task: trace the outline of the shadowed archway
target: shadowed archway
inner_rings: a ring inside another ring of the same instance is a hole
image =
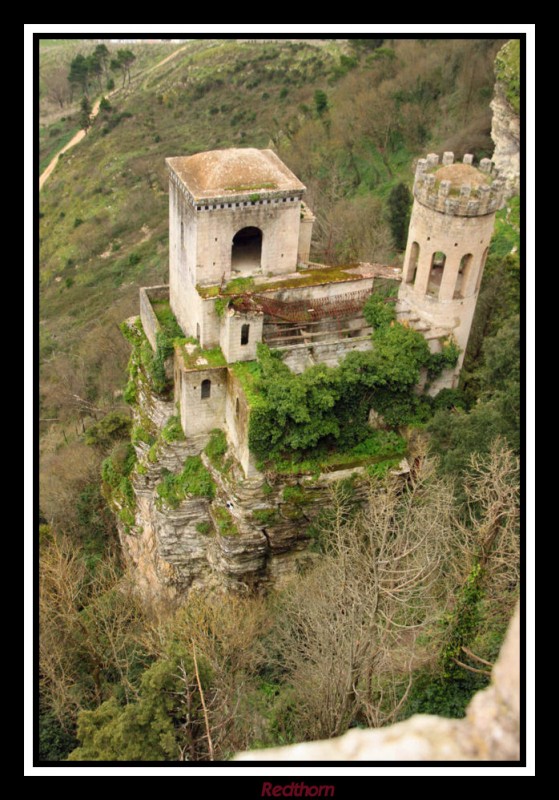
[[[249,226],[238,231],[233,238],[232,247],[231,267],[233,271],[248,273],[259,270],[261,266],[262,238],[262,231],[258,228],[253,226]]]

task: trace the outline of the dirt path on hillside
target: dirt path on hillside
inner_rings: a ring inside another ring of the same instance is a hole
[[[58,162],[60,155],[72,148],[82,140],[87,133],[83,130],[79,130],[70,141],[59,150],[50,162],[39,178],[39,190],[41,190],[44,184],[55,168]],[[186,44],[163,59],[152,67],[138,75],[137,77],[143,77],[148,74],[164,65],[178,54],[186,49]],[[91,116],[92,120],[96,117],[99,112],[101,99],[100,97],[95,102],[92,108]],[[121,90],[117,88],[105,96],[108,98]]]
[[[83,129],[76,133],[70,141],[60,149],[60,151],[55,155],[39,178],[39,190],[41,190],[44,184],[57,165],[60,155],[73,147],[85,137],[86,133]],[[94,104],[92,108],[91,117],[93,119],[97,116],[100,107],[101,97]]]

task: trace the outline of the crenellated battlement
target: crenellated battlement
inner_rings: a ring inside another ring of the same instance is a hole
[[[477,168],[473,166],[473,154],[465,154],[461,162],[455,162],[453,152],[445,152],[440,161],[439,154],[431,153],[417,162],[414,185],[414,196],[421,204],[444,214],[473,217],[493,213],[501,208],[504,202],[505,181],[501,178],[490,159],[481,159]]]

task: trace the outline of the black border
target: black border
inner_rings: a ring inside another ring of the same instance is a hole
[[[40,396],[38,355],[39,351],[39,134],[38,116],[39,100],[39,41],[44,38],[73,39],[122,38],[124,31],[113,33],[104,31],[97,35],[90,35],[49,32],[47,36],[41,33],[33,32],[33,238],[34,289],[33,302],[34,321],[33,340],[33,384],[34,392],[33,451],[35,468],[33,472],[34,505],[33,546],[33,767],[107,767],[111,768],[130,767],[191,768],[204,767],[257,768],[314,767],[378,768],[385,767],[439,768],[454,767],[526,767],[526,447],[527,424],[526,409],[526,240],[526,59],[527,33],[490,31],[484,34],[451,32],[447,35],[421,32],[421,38],[452,39],[518,38],[520,42],[521,90],[520,130],[521,224],[521,377],[524,391],[521,396],[521,554],[520,628],[520,759],[516,761],[219,761],[188,762],[130,761],[39,761],[39,561],[38,531],[39,521],[39,410]],[[243,775],[245,788],[258,789],[254,796],[261,796],[262,782],[271,781],[276,786],[300,782],[313,786],[334,786],[336,790],[344,784],[347,790],[347,781],[356,775],[313,776],[288,776]],[[247,33],[236,32],[233,38],[220,33],[192,37],[197,39],[260,38],[286,39],[286,36],[274,36],[252,31]],[[142,33],[138,38],[174,39],[183,37],[189,31],[177,32],[172,35]],[[412,39],[418,36],[399,32],[383,32],[385,38]],[[317,36],[295,30],[293,34],[305,39],[323,39],[324,35]],[[325,31],[329,38],[355,38],[330,31]],[[368,35],[375,31],[363,31]],[[216,775],[202,777],[226,777]]]

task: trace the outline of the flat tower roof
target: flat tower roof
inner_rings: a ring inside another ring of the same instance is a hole
[[[255,148],[231,148],[204,152],[189,156],[166,158],[167,166],[178,178],[196,201],[206,201],[212,199],[253,193],[274,195],[295,193],[302,194],[306,188],[271,149],[260,150]]]

